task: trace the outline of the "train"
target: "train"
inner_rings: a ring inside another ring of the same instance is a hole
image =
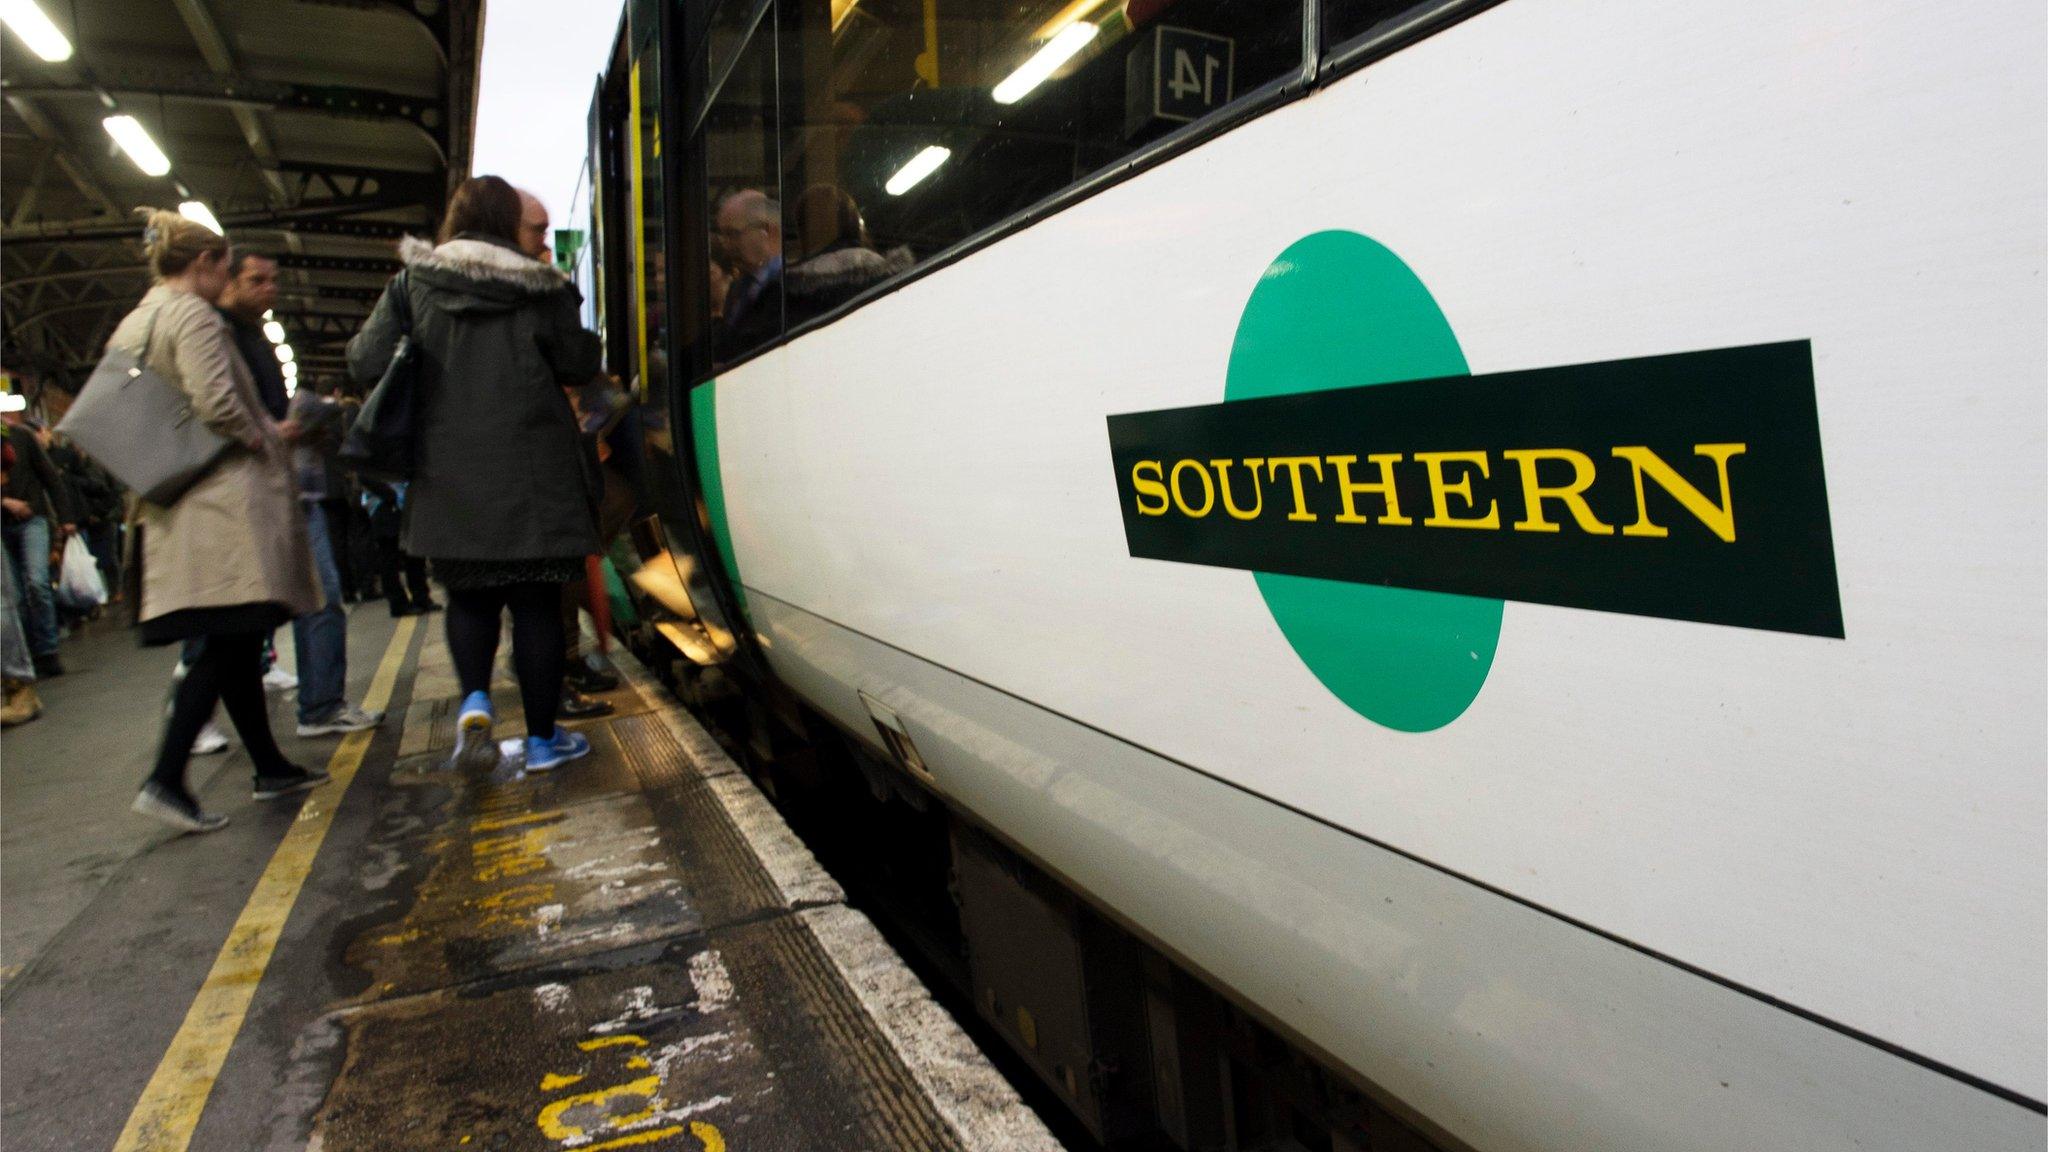
[[[591,104],[589,158],[568,259],[632,411],[613,457],[637,491],[618,625],[677,694],[702,710],[781,805],[823,838],[991,1043],[1079,1137],[1119,1147],[1498,1150],[2043,1149],[2048,1088],[2048,331],[2041,303],[2048,256],[2048,11],[2030,0],[1594,4],[1576,0],[631,0]]]

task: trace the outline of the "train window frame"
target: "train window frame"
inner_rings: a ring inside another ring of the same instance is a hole
[[[1384,20],[1363,32],[1326,47],[1318,60],[1316,82],[1318,86],[1341,78],[1417,43],[1500,4],[1505,0],[1418,0],[1405,11]],[[1329,0],[1314,0],[1318,9]]]
[[[1302,56],[1300,68],[1241,93],[1215,112],[1173,130],[1051,194],[920,259],[915,265],[866,289],[833,308],[794,324],[785,323],[779,335],[729,362],[715,364],[692,362],[683,393],[727,374],[799,338],[833,324],[868,305],[1127,180],[1177,158],[1237,128],[1307,96],[1315,90],[1499,4],[1505,0],[1420,0],[1416,7],[1343,42],[1325,46],[1322,25],[1323,0],[1301,0]],[[689,148],[696,151],[703,136],[695,129],[709,112],[719,86],[710,85],[692,112]],[[770,19],[777,0],[756,0],[748,40]],[[701,201],[709,188],[695,188]],[[708,23],[711,4],[703,9]]]

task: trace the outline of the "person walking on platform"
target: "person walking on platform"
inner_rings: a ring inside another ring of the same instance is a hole
[[[496,762],[490,682],[503,612],[511,611],[516,669],[526,721],[525,761],[528,771],[551,770],[590,751],[587,738],[556,725],[564,672],[561,590],[598,548],[592,501],[585,485],[576,419],[562,388],[586,383],[598,372],[600,344],[578,321],[578,300],[565,275],[520,250],[520,194],[501,178],[485,175],[464,181],[450,200],[437,244],[410,238],[399,246],[404,268],[347,349],[351,372],[365,386],[379,379],[389,365],[407,317],[417,362],[411,477],[404,510],[402,547],[411,555],[425,557],[450,596],[445,631],[463,693],[455,758],[458,767],[487,768]]]
[[[289,438],[296,432],[266,411],[248,366],[236,351],[226,322],[213,306],[227,285],[230,251],[225,237],[172,211],[150,212],[143,243],[156,283],[109,337],[109,346],[138,350],[153,371],[182,388],[196,417],[231,442],[210,471],[167,506],[139,500],[132,517],[140,572],[130,572],[142,642],[153,646],[205,639],[178,685],[153,772],[135,799],[135,810],[187,831],[213,831],[227,824],[226,817],[203,811],[184,780],[192,744],[217,703],[225,705],[255,768],[254,797],[265,799],[296,793],[327,780],[326,772],[301,768],[285,758],[271,732],[262,682],[261,653],[266,636],[288,620],[320,606],[320,591],[292,476]]]
[[[26,420],[21,407],[9,404],[4,412],[4,439],[16,457],[4,483],[4,516],[0,518],[8,558],[22,604],[22,619],[37,678],[47,679],[65,674],[59,654],[60,634],[50,563],[51,548],[66,534],[76,531],[77,519],[66,483]]]

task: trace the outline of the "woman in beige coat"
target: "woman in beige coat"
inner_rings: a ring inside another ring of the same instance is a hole
[[[231,341],[222,316],[213,306],[228,281],[229,245],[224,237],[172,212],[151,213],[144,244],[157,283],[111,335],[109,346],[146,351],[147,366],[185,391],[194,416],[232,442],[211,471],[167,507],[141,501],[134,514],[141,564],[138,622],[145,645],[202,641],[188,647],[188,670],[178,685],[153,773],[136,799],[134,809],[188,831],[213,831],[227,818],[203,812],[184,781],[192,743],[218,703],[224,705],[254,763],[257,799],[286,795],[315,786],[327,777],[289,763],[271,733],[261,680],[262,643],[275,628],[321,605],[319,588],[291,469],[292,425],[275,422],[263,408],[253,377]]]

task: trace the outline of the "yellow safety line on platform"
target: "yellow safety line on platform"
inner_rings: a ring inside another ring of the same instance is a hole
[[[188,1145],[283,928],[339,806],[375,736],[375,729],[346,735],[327,764],[333,782],[310,793],[256,885],[179,1030],[131,1114],[114,1152],[182,1152]],[[387,707],[418,623],[416,616],[401,619],[362,704],[367,710]]]

